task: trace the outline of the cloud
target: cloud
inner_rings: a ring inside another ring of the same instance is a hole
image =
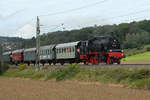
[[[27,24],[26,25],[19,29],[17,32],[16,36],[26,38],[32,38],[30,37],[35,36],[36,33],[35,28],[36,27],[31,26],[33,25]]]
[[[3,17],[0,13],[0,20],[4,19],[3,18]]]

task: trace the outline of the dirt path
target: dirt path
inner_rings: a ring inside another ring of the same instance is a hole
[[[108,86],[96,84],[83,83],[69,82],[64,82],[46,81],[38,80],[20,79],[4,78],[0,78],[0,100],[150,100],[150,91],[145,90],[129,89],[120,87],[112,86]]]

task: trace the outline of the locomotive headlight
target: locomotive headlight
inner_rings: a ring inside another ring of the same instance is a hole
[[[124,50],[121,50],[121,52],[124,52]]]
[[[112,52],[112,50],[109,51]]]

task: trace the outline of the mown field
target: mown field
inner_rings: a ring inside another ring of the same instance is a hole
[[[47,81],[41,80],[35,80],[19,78],[2,78],[1,76],[0,81],[0,100],[149,100],[150,96],[150,91],[146,90],[139,90],[135,89],[125,88],[119,85],[114,85],[112,84],[108,86],[109,85],[105,85],[98,83],[84,82],[64,81],[58,82],[51,80]]]
[[[150,52],[143,52],[145,53],[141,53],[130,56],[128,56],[122,60],[122,63],[129,64],[150,64]]]
[[[75,64],[74,64],[67,68],[58,70],[54,69],[42,69],[37,72],[34,71],[34,68],[27,68],[25,63],[24,65],[20,65],[18,69],[9,69],[4,72],[0,74],[0,100],[55,100],[149,100],[150,96],[150,69],[141,68],[139,69],[120,69],[122,68],[116,69],[117,68],[111,69],[110,68],[104,69],[88,69],[82,68]]]

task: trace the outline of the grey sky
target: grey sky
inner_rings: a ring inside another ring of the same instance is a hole
[[[130,22],[134,20],[138,21],[141,20],[145,19],[149,19],[150,15],[149,10],[150,12],[150,1],[148,0],[73,0],[75,1],[69,0],[18,0],[1,0],[0,3],[0,36],[20,36],[25,38],[29,38],[33,36],[35,36],[35,28],[36,16],[40,16],[41,24],[45,26],[41,27],[42,33],[45,32],[52,31],[61,30],[64,26],[66,30],[77,29],[84,27],[91,26],[95,24],[101,25],[110,24],[118,24],[124,22]],[[63,27],[61,24],[64,23]],[[76,9],[79,8],[81,9]],[[47,16],[42,16],[45,15]]]

